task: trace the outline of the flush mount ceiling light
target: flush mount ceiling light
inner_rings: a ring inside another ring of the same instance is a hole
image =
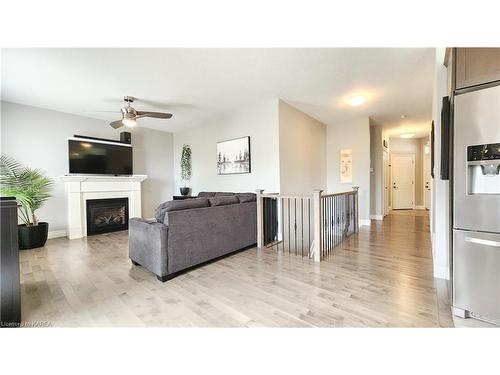
[[[415,136],[415,134],[413,133],[408,133],[404,134],[401,134],[400,137],[403,138],[411,138]]]
[[[353,96],[348,99],[348,103],[352,106],[359,106],[365,102],[366,100],[365,96],[361,95],[357,95]]]

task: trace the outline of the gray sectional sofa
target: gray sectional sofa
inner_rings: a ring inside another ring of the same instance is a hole
[[[131,218],[129,222],[129,256],[134,265],[140,265],[157,275],[159,281],[166,281],[176,276],[181,272],[193,267],[247,247],[254,246],[257,238],[256,207],[256,195],[251,193],[201,192],[197,198],[176,201],[170,201],[162,204],[157,208],[154,219]]]

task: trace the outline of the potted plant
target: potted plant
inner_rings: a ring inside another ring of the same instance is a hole
[[[191,178],[192,169],[191,152],[191,146],[184,144],[182,148],[180,165],[181,169],[181,180],[184,186],[180,188],[181,195],[185,196],[189,195],[190,189],[188,186]]]
[[[29,249],[44,246],[47,239],[48,231],[48,223],[39,221],[35,212],[50,198],[53,185],[53,180],[45,176],[44,173],[37,169],[33,169],[23,166],[14,159],[3,154],[0,158],[0,195],[14,197],[20,202],[19,216],[23,222],[18,227],[20,249]]]

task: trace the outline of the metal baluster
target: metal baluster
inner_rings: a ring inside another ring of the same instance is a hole
[[[334,202],[333,198],[335,197],[330,197],[330,212],[331,210],[330,217],[330,251],[332,254],[334,246]]]
[[[333,212],[332,201],[331,197],[328,198],[329,214],[329,226],[328,230],[329,234],[329,253],[331,253],[332,245],[333,245],[332,240],[332,222],[333,224],[332,218]]]
[[[322,258],[325,254],[325,232],[324,223],[325,199],[323,196],[321,199],[321,216],[320,225],[322,226],[321,231],[321,235],[322,239],[321,242],[322,254]]]
[[[309,198],[307,201],[307,212],[308,216],[307,221],[307,226],[308,230],[307,239],[308,246],[307,247],[307,252],[309,255],[309,251],[311,248],[311,201]]]
[[[294,198],[294,250],[296,256],[297,254],[297,205],[296,198]]]
[[[284,198],[282,198],[280,199],[281,211],[281,215],[282,235],[281,239],[282,243],[282,250],[284,254],[285,239],[285,235],[284,214]]]
[[[301,206],[301,252],[302,258],[304,255],[304,248],[303,244],[304,236],[303,219],[303,198],[300,198]]]
[[[278,250],[278,235],[279,223],[277,218],[278,202],[278,198],[277,198],[273,200],[273,239],[275,243],[276,249],[277,252]]]

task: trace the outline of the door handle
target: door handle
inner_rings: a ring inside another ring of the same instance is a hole
[[[500,249],[500,242],[496,241],[481,239],[470,237],[466,237],[465,240],[467,242],[483,245],[495,247],[499,247]]]

